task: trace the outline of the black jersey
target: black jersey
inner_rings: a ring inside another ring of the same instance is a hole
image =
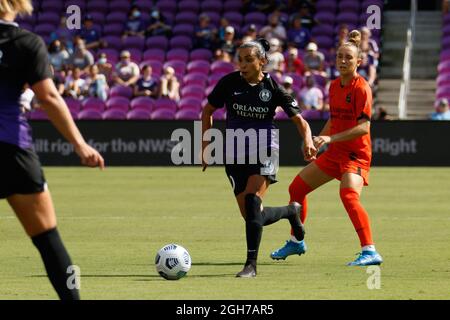
[[[22,148],[29,148],[32,144],[30,127],[20,110],[19,99],[25,84],[32,85],[47,78],[52,78],[47,49],[42,39],[38,36],[26,30],[19,28],[17,24],[0,20],[0,132],[0,141],[16,145]]]

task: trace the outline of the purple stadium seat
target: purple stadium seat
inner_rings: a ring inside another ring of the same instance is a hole
[[[137,0],[135,3],[136,7],[137,5],[139,9],[143,11],[147,11],[150,12],[153,8],[154,7],[153,0]]]
[[[242,14],[239,12],[228,12],[224,13],[224,18],[227,19],[230,24],[236,24],[241,25],[244,19]]]
[[[150,112],[154,109],[155,101],[153,98],[142,96],[138,97],[137,97],[132,100],[131,99],[130,108],[133,109],[142,109]]]
[[[40,24],[50,24],[54,26],[58,25],[60,21],[60,16],[58,13],[52,12],[42,12],[38,14],[38,17],[37,22]]]
[[[442,50],[440,54],[440,61],[445,61],[450,60],[450,49],[445,49],[447,50]]]
[[[208,84],[211,85],[216,85],[221,78],[225,75],[227,74],[225,73],[213,73],[209,76],[208,80]]]
[[[212,57],[212,53],[211,50],[206,49],[202,48],[197,48],[199,49],[195,49],[190,52],[190,60],[192,61],[199,60],[210,61]]]
[[[134,48],[132,49],[137,49],[141,51],[143,51],[143,50],[145,46],[145,40],[143,37],[137,36],[129,36],[125,38],[123,42],[123,48],[129,49]]]
[[[237,12],[241,11],[243,3],[242,2],[244,1],[240,0],[227,0],[225,4],[224,11],[228,11]]]
[[[185,49],[177,48],[176,49],[172,49],[168,51],[166,55],[166,59],[167,61],[171,61],[175,60],[182,61],[186,63],[189,59],[189,51]]]
[[[362,1],[361,8],[362,11],[366,12],[366,10],[369,6],[374,5],[376,5],[382,9],[383,9],[384,4],[385,0],[364,0],[366,1]]]
[[[333,25],[327,24],[319,24],[321,25],[314,26],[312,29],[312,35],[313,37],[320,36],[332,36],[334,33],[334,29]]]
[[[444,73],[443,74],[439,74],[436,81],[438,86],[442,86],[446,85],[450,83],[450,74]]]
[[[127,115],[127,119],[130,120],[150,120],[151,115],[151,111],[139,108],[138,109],[134,109],[128,112]]]
[[[112,24],[108,24],[104,25],[103,30],[103,34],[106,36],[121,36],[123,33],[124,29],[124,25],[119,23],[114,23]]]
[[[178,106],[179,109],[190,109],[195,111],[198,113],[202,108],[202,99],[199,99],[191,97],[186,97],[188,98],[183,98],[179,101]]]
[[[450,95],[450,85],[446,84],[448,85],[439,86],[436,91],[436,98],[438,99],[442,99],[440,98],[446,97]]]
[[[328,48],[334,47],[334,40],[331,36],[327,36],[323,35],[325,36],[317,36],[315,37],[315,41],[319,48],[330,49]]]
[[[336,22],[339,24],[343,24],[343,23],[351,25],[357,25],[357,24],[359,20],[359,15],[355,13],[349,12],[342,12],[338,14],[336,18]]]
[[[450,24],[446,25],[445,25],[442,30],[443,37],[450,36]]]
[[[78,120],[101,120],[102,118],[102,112],[98,110],[92,109],[87,109],[80,111],[78,114]]]
[[[296,73],[286,73],[286,75],[290,76],[293,80],[293,86],[299,87],[299,88],[303,87],[304,83],[304,80],[302,76]]]
[[[322,112],[318,110],[315,110],[311,109],[309,110],[304,110],[301,114],[301,115],[304,119],[313,120],[318,120],[322,119]]]
[[[131,98],[133,94],[133,90],[131,87],[119,85],[114,85],[110,90],[110,97],[115,97],[119,96],[128,98],[129,99]]]
[[[191,85],[206,86],[208,80],[208,76],[203,73],[193,72],[194,73],[189,73],[183,77],[183,85]]]
[[[111,12],[106,16],[105,21],[106,24],[117,23],[125,23],[127,19],[127,12],[119,11],[113,11],[115,12]]]
[[[441,61],[438,65],[438,72],[441,73],[449,73],[450,65],[450,60],[446,60],[448,61]]]
[[[214,111],[213,115],[213,119],[216,120],[225,120],[226,118],[226,108],[222,107],[224,108],[219,108]]]
[[[172,30],[173,36],[185,36],[192,37],[194,34],[194,25],[190,24],[177,24],[179,25],[175,25]]]
[[[204,88],[203,86],[193,85],[186,85],[188,86],[184,86],[181,90],[181,97],[184,98],[190,97],[200,99],[198,100],[202,100],[204,97]]]
[[[128,12],[130,9],[131,5],[131,1],[115,0],[109,2],[109,10],[112,11],[117,11]]]
[[[81,103],[79,100],[69,97],[65,97],[64,99],[69,109],[70,110],[75,111],[77,112],[81,110]]]
[[[200,8],[200,3],[196,0],[182,0],[178,2],[178,11],[181,12],[189,12],[198,13]]]
[[[207,11],[209,12],[202,12],[201,14],[207,15],[208,16],[210,20],[210,24],[215,26],[218,27],[220,23],[221,15],[217,12]]]
[[[85,0],[66,0],[64,3],[64,8],[68,8],[71,5],[76,5],[80,8],[81,12],[85,12],[87,7],[86,2]],[[35,9],[36,11],[36,8]]]
[[[104,23],[106,15],[104,12],[98,11],[94,11],[96,12],[90,12],[89,14],[92,18],[95,24],[97,25],[101,25],[105,27],[107,26],[105,25],[104,24]]]
[[[51,24],[46,23],[44,24],[39,24],[34,27],[34,33],[44,37],[44,36],[48,37],[55,29],[55,26]]]
[[[316,8],[317,12],[328,12],[335,13],[337,8],[337,1],[333,0],[318,0],[316,3]]]
[[[156,49],[167,50],[169,43],[169,41],[167,37],[163,36],[149,36],[145,41],[147,50],[148,49]]]
[[[49,119],[46,112],[44,110],[38,109],[34,109],[36,110],[31,111],[30,116],[29,114],[30,119],[35,120],[49,120]]]
[[[222,10],[223,5],[221,0],[205,0],[201,3],[201,7],[202,11],[212,11],[220,13]]]
[[[142,61],[142,50],[135,48],[131,48],[127,50],[130,52],[130,59],[134,62],[138,64]]]
[[[175,36],[171,38],[169,42],[170,43],[170,47],[171,49],[180,48],[184,49],[189,50],[192,48],[192,38],[185,36]]]
[[[97,56],[100,56],[100,54],[105,53],[109,62],[113,64],[117,63],[119,60],[119,52],[115,49],[109,48],[105,48],[103,49],[99,49],[97,53]]]
[[[174,60],[170,61],[168,61],[164,63],[163,68],[170,66],[173,68],[174,68],[176,74],[180,74],[184,75],[186,68],[186,63],[182,61]]]
[[[111,109],[104,111],[102,114],[102,119],[107,120],[126,120],[127,118],[127,111],[125,111],[118,109]]]
[[[109,109],[119,109],[124,111],[128,111],[129,109],[129,103],[130,103],[129,99],[121,96],[111,96],[106,102],[106,108]]]
[[[48,12],[54,12],[59,14],[62,10],[64,6],[64,4],[62,1],[56,0],[46,0],[41,3],[41,11]]]
[[[177,109],[177,103],[173,100],[166,98],[162,98],[155,100],[155,103],[154,110],[158,110],[163,109],[169,110],[175,112]]]
[[[447,37],[443,37],[441,41],[442,50],[449,49],[450,49],[450,38],[448,35]]]
[[[206,61],[200,60],[195,60],[197,61],[192,61],[188,63],[187,68],[188,73],[195,72],[203,73],[207,75],[209,74],[210,67],[210,63]]]
[[[157,109],[151,113],[151,119],[154,120],[173,120],[175,117],[175,110],[165,109]]]
[[[178,120],[199,120],[199,111],[194,110],[190,109],[181,109],[183,110],[179,110],[175,115],[175,119]]]
[[[198,21],[198,16],[196,13],[190,12],[180,12],[176,14],[175,19],[175,24],[189,24],[196,25]]]
[[[320,24],[316,26],[321,26],[325,24],[328,24],[333,25],[335,21],[335,14],[330,12],[325,11],[321,11],[316,14],[314,18],[320,22]]]
[[[235,71],[235,67],[232,63],[221,61],[216,61],[211,64],[211,73],[229,73]]]
[[[323,88],[325,87],[327,82],[327,78],[319,74],[314,73],[313,75],[316,85],[317,85]]]
[[[121,50],[122,46],[122,39],[118,36],[104,36],[106,37],[102,37],[102,40],[106,41],[108,49],[109,48],[111,48],[117,50]]]
[[[100,112],[102,112],[105,108],[105,104],[101,99],[94,97],[90,97],[85,99],[81,103],[83,111],[84,110],[96,110]]]
[[[338,6],[340,12],[350,12],[359,13],[360,11],[360,4],[359,0],[344,0],[340,2]]]
[[[247,13],[244,17],[244,23],[247,24],[254,24],[265,25],[266,23],[267,18],[265,14],[260,12],[249,12],[251,13]]]
[[[167,12],[176,12],[177,10],[177,1],[175,0],[166,0],[162,1],[158,1],[158,2],[156,5],[160,12],[161,12],[164,14]]]
[[[212,92],[215,87],[215,84],[209,84],[206,88],[205,92],[205,96],[207,96]]]
[[[156,49],[156,48],[154,49],[147,49],[143,54],[143,60],[153,60],[160,61],[161,63],[165,61],[165,51],[161,49]]]
[[[106,12],[104,13],[108,12],[108,2],[105,0],[90,0],[92,1],[87,1],[87,8],[88,12],[97,11]]]
[[[280,111],[275,113],[274,119],[279,120],[289,120],[289,116],[283,111]]]
[[[142,68],[146,65],[150,65],[152,68],[152,74],[156,76],[161,76],[163,67],[163,63],[157,60],[143,60],[139,65],[139,67],[142,71]]]

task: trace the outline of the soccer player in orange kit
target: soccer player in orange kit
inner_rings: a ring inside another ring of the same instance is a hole
[[[359,46],[361,38],[360,31],[354,30],[349,34],[348,41],[340,46],[337,53],[336,65],[341,75],[331,83],[329,91],[331,116],[318,136],[313,139],[317,151],[324,145],[328,145],[328,149],[315,160],[302,169],[289,186],[290,202],[294,201],[302,204],[301,221],[305,222],[307,211],[306,195],[320,186],[334,179],[338,179],[340,183],[340,197],[358,235],[362,249],[358,257],[347,265],[355,266],[378,265],[384,261],[376,250],[372,238],[369,216],[361,204],[359,198],[363,187],[368,185],[371,156],[370,123],[372,98],[370,87],[363,77],[357,73],[357,68],[361,62],[361,51]],[[296,254],[300,255],[305,253],[307,248],[304,241],[297,241],[293,236],[283,247],[271,253],[271,259],[284,259],[290,255]]]

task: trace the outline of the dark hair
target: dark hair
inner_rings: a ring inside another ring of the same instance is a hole
[[[257,55],[259,59],[263,58],[267,59],[267,55],[266,52],[270,50],[270,43],[264,38],[258,38],[258,39],[246,42],[242,44],[239,48],[239,49],[246,48],[256,48],[256,55]]]

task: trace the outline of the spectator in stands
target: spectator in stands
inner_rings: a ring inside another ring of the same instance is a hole
[[[210,17],[206,14],[201,14],[199,18],[199,25],[195,27],[194,32],[194,48],[202,48],[211,49],[215,46],[217,31],[214,26],[210,25]]]
[[[372,92],[376,91],[375,90],[375,85],[377,77],[377,71],[374,65],[373,61],[373,57],[369,56],[367,53],[363,52],[361,54],[362,59],[361,63],[357,69],[358,73],[365,78],[365,79],[368,83],[372,89]]]
[[[361,41],[360,48],[361,46],[361,51],[364,52],[373,57],[373,62],[376,68],[378,66],[379,52],[380,54],[379,49],[377,42],[373,39],[371,37],[371,33],[370,29],[366,27],[362,27],[361,30]]]
[[[437,109],[436,107],[436,111],[431,114],[430,117],[431,120],[450,120],[450,113],[449,106],[449,102],[447,98],[444,98],[440,100]]]
[[[245,13],[257,11],[268,14],[272,12],[276,9],[277,5],[277,1],[275,0],[242,0],[243,4],[243,10]]]
[[[288,53],[286,61],[285,59],[284,71],[288,73],[295,73],[303,76],[305,69],[303,62],[299,57],[297,48],[293,47],[292,47],[288,49]]]
[[[343,44],[347,42],[348,39],[349,29],[347,24],[341,24],[338,29],[338,33],[335,39],[335,43],[334,47],[330,48],[330,56],[335,56],[338,48]]]
[[[376,112],[373,116],[373,120],[381,121],[392,120],[394,119],[388,114],[387,110],[383,107],[378,107],[376,110]]]
[[[232,58],[228,52],[223,50],[220,48],[219,48],[215,50],[214,53],[213,57],[214,61],[221,61],[228,62],[232,62]]]
[[[108,59],[106,53],[102,53],[99,55],[99,59],[97,61],[97,66],[100,74],[103,74],[109,83],[110,78],[111,80],[113,70],[113,66],[112,64],[108,62]]]
[[[74,50],[74,45],[73,41],[74,31],[68,28],[67,27],[66,23],[67,19],[66,16],[62,16],[60,22],[60,24],[56,30],[52,32],[50,36],[50,40],[53,41],[58,39],[61,43],[67,50],[69,54],[72,54]]]
[[[227,53],[231,56],[234,56],[236,52],[236,47],[234,38],[235,34],[235,29],[231,26],[227,26],[225,29],[224,41],[223,39],[219,44],[219,48],[223,51]]]
[[[129,12],[127,21],[125,23],[125,29],[122,38],[125,38],[129,36],[139,36],[144,37],[145,27],[145,21],[142,19],[140,10],[138,6],[133,5],[130,10]]]
[[[109,87],[105,76],[99,73],[99,69],[97,65],[92,65],[89,69],[89,75],[86,79],[85,87],[87,92],[87,95],[91,97],[96,97],[104,101],[108,100],[107,99],[108,91]]]
[[[281,77],[284,70],[284,57],[281,51],[280,41],[276,38],[273,38],[269,41],[270,45],[270,49],[268,53],[267,52],[268,62],[265,67],[265,71],[271,73],[275,73],[279,78]]]
[[[292,28],[288,30],[288,41],[289,45],[293,45],[298,48],[303,49],[305,48],[308,43],[309,43],[311,38],[311,34],[310,30],[303,26],[302,27],[301,18],[297,17],[293,20],[292,27]]]
[[[131,61],[131,56],[129,51],[125,50],[120,53],[120,60],[115,67],[116,71],[113,75],[113,80],[115,84],[126,86],[132,86],[138,81],[140,74],[139,66],[135,63]]]
[[[258,34],[256,25],[254,24],[250,24],[248,28],[245,33],[243,38],[248,37],[248,39],[255,40],[256,40]]]
[[[80,100],[84,98],[86,81],[85,80],[81,78],[81,69],[78,67],[74,67],[72,70],[71,74],[66,78],[65,87],[65,96],[72,97],[76,99],[80,99]]]
[[[318,51],[318,47],[316,43],[312,42],[311,42],[307,45],[306,49],[307,51],[304,57],[303,61],[305,65],[305,71],[310,72],[317,72],[321,73],[324,72],[324,67],[325,67],[324,63],[325,59],[324,55],[320,52]]]
[[[99,29],[95,28],[94,25],[93,19],[91,15],[87,15],[83,21],[83,25],[77,34],[80,37],[85,41],[86,48],[89,49],[95,49],[106,46],[106,43],[100,39],[101,35],[99,31]]]
[[[336,67],[336,63],[335,59],[330,59],[328,62],[326,70],[327,78],[331,80],[333,80],[339,77],[340,76],[340,72],[338,71]]]
[[[65,87],[65,81],[61,73],[59,72],[55,72],[54,66],[50,64],[51,72],[53,75],[52,79],[58,92],[61,96],[64,95]]]
[[[89,67],[94,64],[94,58],[92,54],[87,49],[85,45],[85,41],[81,38],[77,38],[75,41],[75,49],[73,53],[69,58],[68,63],[71,68],[76,67],[80,69],[82,74],[86,73],[89,71]]]
[[[259,35],[269,41],[274,38],[279,40],[282,46],[287,39],[287,35],[285,27],[280,23],[279,19],[279,15],[275,14],[274,14],[270,16],[269,20],[269,24],[265,26],[260,30]]]
[[[173,100],[178,101],[180,100],[180,96],[179,91],[180,85],[175,75],[175,72],[173,68],[169,66],[168,66],[164,68],[163,74],[160,79],[161,82],[160,97],[166,97]]]
[[[287,75],[283,77],[282,85],[285,90],[288,94],[292,96],[293,99],[297,100],[297,93],[294,91],[293,86],[293,78]]]
[[[289,20],[292,25],[293,21],[297,18],[300,18],[302,26],[306,28],[311,31],[312,27],[317,24],[313,17],[310,10],[310,6],[307,3],[303,2],[302,3],[298,12],[291,15]]]
[[[311,109],[322,110],[323,108],[323,95],[322,90],[315,86],[315,81],[313,76],[306,76],[306,87],[301,90],[299,95],[300,97],[300,106],[302,110],[307,110]]]
[[[172,30],[171,26],[167,23],[166,19],[162,13],[161,13],[156,9],[151,12],[151,15],[150,20],[145,32],[145,37],[164,35],[168,37],[171,35]]]
[[[50,44],[48,48],[50,62],[56,72],[60,72],[61,70],[65,69],[67,62],[69,58],[69,54],[65,48],[63,46],[59,40],[55,40],[50,43]]]
[[[159,96],[159,84],[156,78],[152,76],[152,67],[149,65],[145,65],[142,69],[142,75],[134,87],[134,96],[142,96],[151,97],[155,98]]]
[[[222,17],[220,20],[218,32],[218,37],[219,41],[223,41],[225,39],[225,35],[226,29],[229,25],[230,26],[229,22],[226,18]]]

